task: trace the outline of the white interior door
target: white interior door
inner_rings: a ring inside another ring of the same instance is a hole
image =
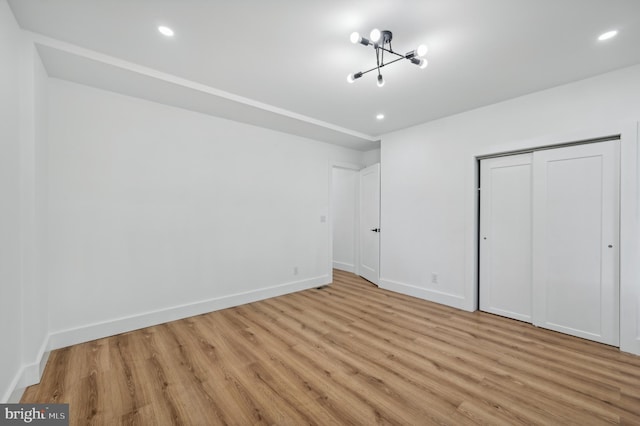
[[[532,272],[531,268],[532,260],[532,153],[480,160],[481,173],[480,242],[480,310],[531,323],[532,299]]]
[[[360,250],[359,275],[377,285],[379,281],[379,263],[380,241],[380,164],[375,164],[360,171],[360,230],[359,234]]]
[[[617,141],[610,141],[534,152],[533,215],[533,250],[534,324],[546,328],[612,345],[619,345],[619,145]]]

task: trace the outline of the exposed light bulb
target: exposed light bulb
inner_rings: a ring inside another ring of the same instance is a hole
[[[613,30],[604,33],[599,36],[597,40],[602,41],[610,39],[614,37],[618,34],[618,31],[617,30]]]
[[[380,113],[376,115],[376,119],[379,120],[383,120],[385,117],[385,115],[381,113]]]
[[[381,74],[379,74],[377,78],[377,86],[379,87],[383,87],[385,83],[385,80],[383,78]]]
[[[163,35],[167,37],[171,37],[174,36],[174,32],[171,28],[164,26],[158,26],[158,31]]]
[[[428,51],[428,47],[426,45],[422,44],[418,46],[418,48],[409,52],[404,56],[406,57],[404,58],[411,59],[417,56],[421,57],[425,56]]]
[[[380,40],[381,34],[380,30],[379,30],[376,28],[372,30],[370,34],[370,38],[372,42],[376,43]]]
[[[361,38],[358,32],[353,32],[350,36],[350,41],[354,44],[358,44],[356,43],[360,42]]]

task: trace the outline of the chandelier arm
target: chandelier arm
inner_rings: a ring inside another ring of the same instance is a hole
[[[382,65],[380,68],[385,67],[394,63],[402,60],[406,58],[403,55],[402,57],[395,59],[392,61]]]
[[[361,75],[365,75],[364,74],[380,69],[379,68],[377,65],[376,67],[374,67],[365,71],[360,72]]]
[[[398,53],[390,49],[388,49],[382,46],[379,46],[379,48],[387,52],[395,55],[402,58],[406,58],[406,56]]]
[[[378,68],[384,68],[382,67],[387,66],[396,62],[400,61],[404,59],[407,59],[403,56],[402,56],[398,58],[386,63],[380,65]]]
[[[379,66],[376,66],[372,68],[365,71],[360,72],[361,75],[363,75],[372,71],[379,70],[379,69],[391,64],[399,61],[406,58],[402,57],[400,57],[390,62],[383,64]]]
[[[370,46],[378,53],[379,50],[382,50],[397,56],[399,57],[406,58],[406,56],[398,53],[390,48],[386,48],[382,45],[375,43],[371,43],[367,46]]]

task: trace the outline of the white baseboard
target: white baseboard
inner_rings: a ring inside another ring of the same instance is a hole
[[[27,387],[39,383],[51,351],[60,348],[134,330],[227,308],[270,298],[294,292],[317,287],[331,283],[331,275],[325,275],[269,287],[172,307],[127,317],[118,318],[108,321],[86,325],[49,334],[44,340],[34,363],[23,365],[16,374],[14,378],[2,397],[0,403],[18,403]]]
[[[16,387],[9,395],[7,399],[6,398],[6,403],[19,403],[25,390],[26,390],[26,387]]]
[[[264,288],[172,307],[97,323],[89,324],[70,329],[62,330],[50,334],[48,350],[52,350],[147,327],[206,313],[241,305],[319,286],[331,283],[331,275],[326,275],[282,284]]]
[[[335,261],[334,259],[333,264],[333,268],[336,269],[352,273],[355,273],[355,265],[343,262]]]
[[[20,399],[25,388],[19,388],[18,385],[22,374],[23,368],[21,368],[16,374],[7,389],[5,389],[1,399],[0,398],[0,403],[17,403]]]
[[[18,386],[24,388],[39,383],[51,351],[46,350],[49,345],[49,340],[50,336],[47,336],[42,343],[35,362],[31,364],[28,364],[23,367],[21,377]]]
[[[621,333],[620,346],[620,350],[625,352],[640,356],[640,337],[636,337],[635,339],[626,339]]]
[[[384,278],[380,278],[379,283],[379,287],[388,290],[426,300],[464,310],[471,311],[467,305],[469,304],[463,296],[442,292],[435,290],[423,288],[408,284],[390,280]]]
[[[49,339],[48,335],[43,341],[36,357],[36,362],[24,365],[20,368],[6,393],[0,402],[14,403],[18,403],[27,387],[36,384],[40,382],[45,367],[49,357],[50,352],[47,350]]]

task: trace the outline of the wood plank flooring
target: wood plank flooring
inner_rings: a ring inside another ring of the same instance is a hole
[[[53,351],[40,384],[27,389],[21,402],[70,403],[71,425],[210,425],[227,424],[332,425],[341,424],[464,425],[468,424],[509,425],[524,424],[559,425],[640,424],[640,357],[619,353],[619,349],[537,328],[527,324],[480,312],[470,313],[382,290],[351,274],[335,270],[332,285],[168,323]]]

